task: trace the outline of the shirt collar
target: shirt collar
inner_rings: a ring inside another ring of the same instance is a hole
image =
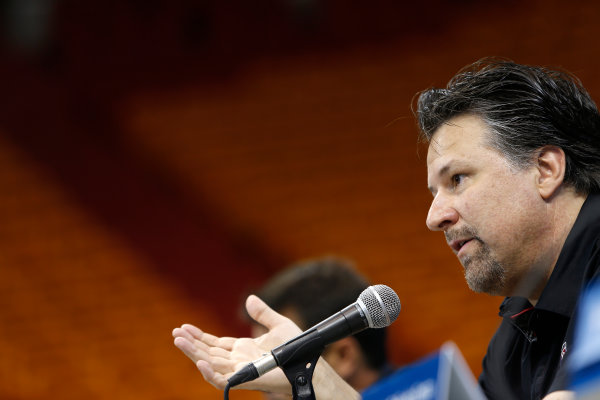
[[[514,326],[526,337],[528,341],[533,342],[537,340],[536,332],[532,328],[530,324],[534,308],[527,299],[520,297],[508,297],[501,303],[499,315]]]

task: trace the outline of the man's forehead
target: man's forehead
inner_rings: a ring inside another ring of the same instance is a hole
[[[428,147],[427,158],[427,163],[428,165],[436,159],[443,155],[445,152],[445,150],[452,148],[456,144],[456,140],[450,143],[446,140],[441,142],[437,140],[435,136],[431,140]]]
[[[462,152],[467,151],[482,144],[482,140],[486,131],[487,126],[481,118],[475,115],[466,114],[468,115],[460,115],[453,118],[439,126],[432,136],[428,149],[427,158],[427,163],[429,164],[439,157],[451,152]]]
[[[460,132],[453,132],[449,134],[444,130],[440,132],[439,128],[438,130],[431,140],[428,148],[427,157],[427,165],[429,169],[433,163],[441,157],[443,157],[454,150],[460,150],[461,145],[466,144],[467,140]]]

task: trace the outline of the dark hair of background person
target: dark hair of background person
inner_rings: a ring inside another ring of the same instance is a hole
[[[255,294],[271,307],[278,312],[291,309],[297,314],[301,321],[296,321],[301,329],[305,330],[318,323],[357,300],[362,291],[368,287],[369,283],[356,270],[351,262],[336,257],[327,257],[295,263],[272,278],[259,290]],[[371,369],[380,370],[387,366],[386,329],[368,329],[354,335],[362,350],[366,361]]]
[[[450,81],[445,89],[434,88],[421,92],[418,98],[416,115],[421,133],[421,138],[430,141],[438,127],[452,118],[461,114],[473,114],[481,117],[490,129],[489,144],[501,152],[518,169],[527,168],[537,156],[537,151],[544,146],[549,145],[560,147],[564,151],[566,159],[565,183],[575,188],[578,193],[584,194],[600,192],[600,116],[595,103],[576,77],[567,72],[540,67],[520,65],[508,60],[497,58],[484,58],[464,68]]]

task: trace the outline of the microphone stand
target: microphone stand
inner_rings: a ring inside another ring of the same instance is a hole
[[[322,346],[319,348],[315,348],[309,353],[304,352],[299,355],[295,355],[280,366],[286,376],[292,387],[293,400],[316,400],[312,383],[313,374],[316,364],[319,359],[324,348]]]

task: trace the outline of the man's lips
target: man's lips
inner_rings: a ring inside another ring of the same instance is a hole
[[[472,238],[465,238],[455,239],[448,242],[448,244],[457,255],[463,247],[468,243],[474,239],[474,238],[470,237]]]

